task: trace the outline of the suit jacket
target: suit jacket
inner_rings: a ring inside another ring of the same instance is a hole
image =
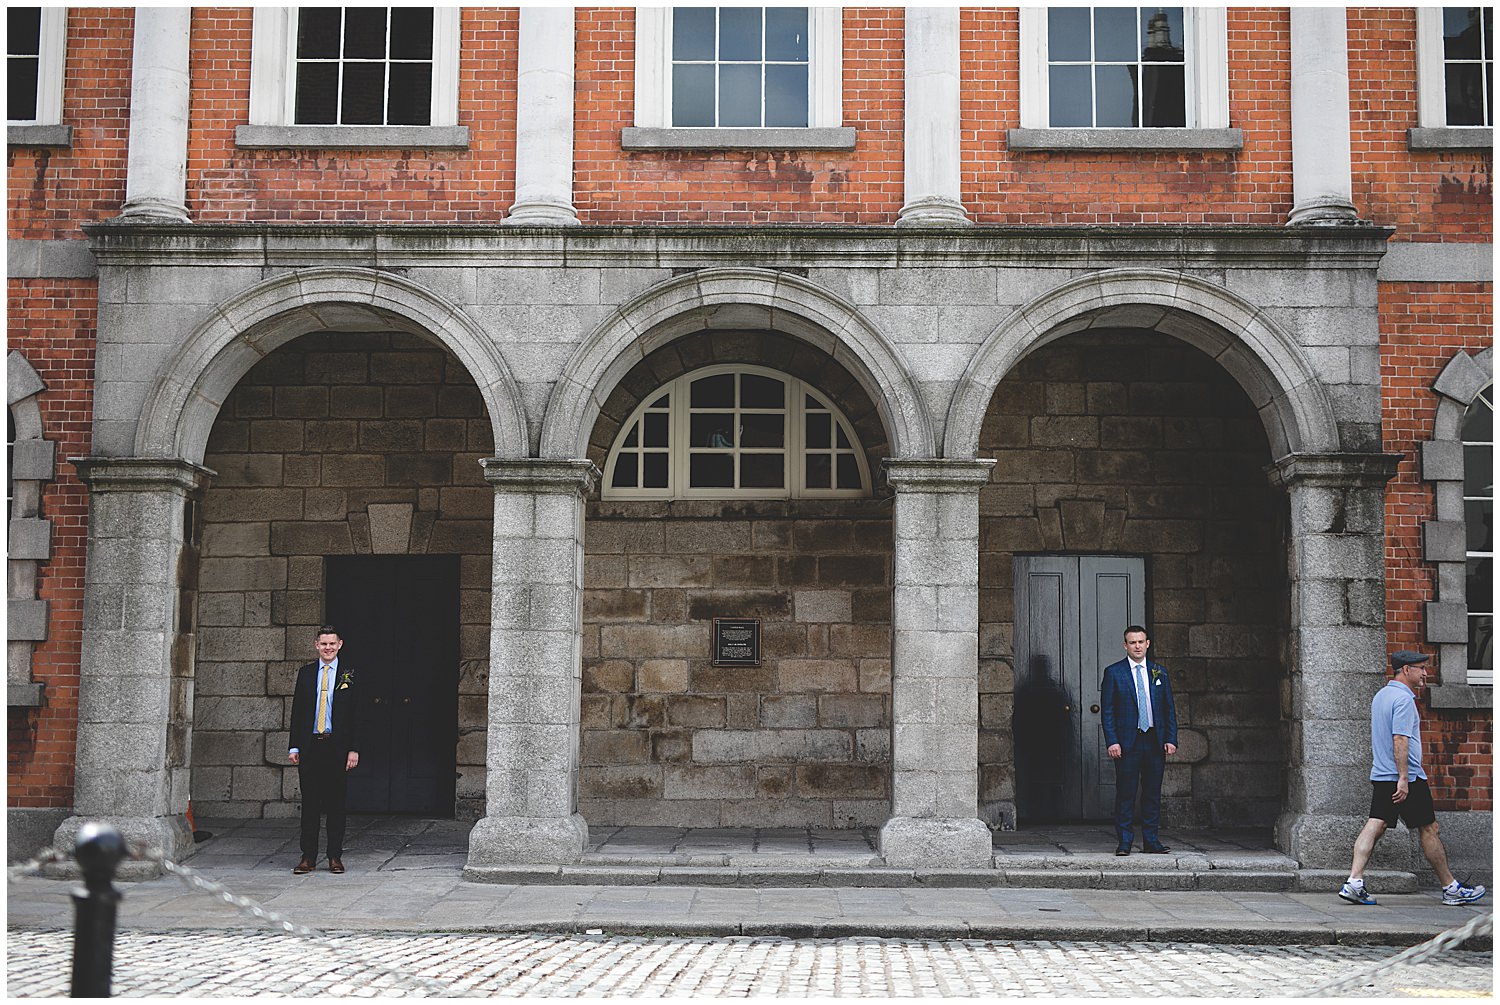
[[[1136,734],[1139,717],[1135,686],[1128,659],[1123,659],[1106,667],[1101,685],[1101,721],[1107,744],[1127,746]],[[1161,743],[1177,744],[1177,725],[1173,695],[1166,668],[1148,659],[1146,663],[1148,674],[1147,688],[1151,699],[1152,720]]]
[[[344,660],[338,661],[331,708],[333,732],[331,740],[319,741],[325,743],[331,742],[344,754],[358,750],[358,692],[353,675]],[[317,681],[320,664],[315,661],[299,668],[295,683],[288,746],[305,751],[314,742],[313,733],[317,702]]]

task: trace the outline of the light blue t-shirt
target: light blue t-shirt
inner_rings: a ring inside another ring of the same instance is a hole
[[[1420,736],[1420,722],[1414,693],[1406,684],[1393,679],[1373,698],[1371,709],[1371,742],[1372,756],[1371,781],[1398,781],[1398,770],[1394,755],[1393,736],[1402,735],[1410,738],[1407,757],[1409,779],[1427,779],[1422,766],[1422,750]]]

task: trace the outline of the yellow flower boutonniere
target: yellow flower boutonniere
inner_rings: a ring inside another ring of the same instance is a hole
[[[341,690],[348,689],[352,682],[352,673],[349,671],[344,671],[340,674],[336,689]]]
[[[1152,680],[1155,685],[1160,686],[1162,674],[1159,667],[1152,666],[1150,670]]]

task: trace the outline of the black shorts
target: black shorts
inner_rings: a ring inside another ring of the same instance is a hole
[[[1432,823],[1436,820],[1433,799],[1426,779],[1414,778],[1409,780],[1407,797],[1399,803],[1391,802],[1397,787],[1397,781],[1375,781],[1371,782],[1373,790],[1369,814],[1371,818],[1383,820],[1388,826],[1394,826],[1398,818],[1404,821],[1409,829],[1415,829]]]

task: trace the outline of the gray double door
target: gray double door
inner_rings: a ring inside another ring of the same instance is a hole
[[[1016,687],[1013,726],[1016,773],[1017,814],[1020,822],[1105,820],[1113,818],[1114,776],[1104,743],[1100,718],[1099,689],[1104,667],[1123,657],[1123,630],[1129,623],[1145,624],[1145,561],[1140,557],[1016,556],[1014,566]]]

